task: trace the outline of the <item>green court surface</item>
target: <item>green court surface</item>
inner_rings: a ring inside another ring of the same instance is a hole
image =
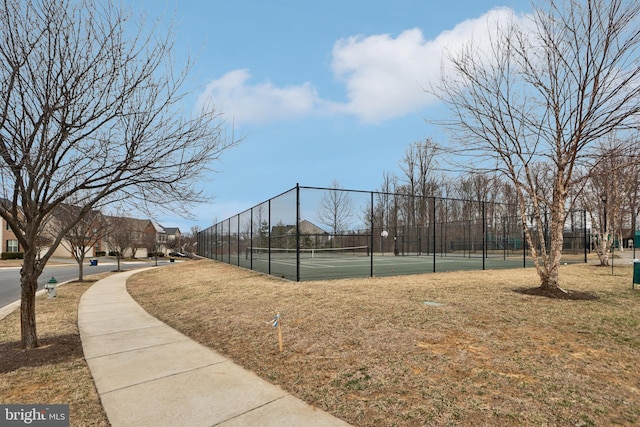
[[[469,270],[520,268],[533,266],[533,262],[529,259],[525,261],[522,256],[516,257],[489,257],[484,259],[480,256],[473,257],[433,255],[415,255],[395,256],[391,254],[375,254],[372,256],[358,256],[301,258],[298,266],[295,256],[285,257],[273,256],[270,261],[267,256],[251,257],[237,257],[237,261],[231,255],[231,263],[247,268],[291,280],[299,280],[303,281],[342,278],[403,275],[438,272]]]

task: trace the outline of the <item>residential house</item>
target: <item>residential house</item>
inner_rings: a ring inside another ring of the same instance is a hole
[[[104,239],[108,253],[121,253],[122,257],[143,258],[147,257],[150,252],[157,251],[159,230],[154,222],[148,219],[140,219],[116,216],[106,216],[107,225]]]
[[[20,252],[21,250],[19,243],[15,234],[11,229],[8,224],[4,219],[5,218],[0,218],[0,241],[2,245],[1,252]]]
[[[0,248],[0,253],[5,252],[22,252],[16,236],[5,219],[0,217],[0,244],[2,245]],[[11,204],[11,202],[4,198],[0,198],[0,203],[4,206],[8,208]]]
[[[301,220],[299,223],[301,246],[303,248],[321,248],[326,247],[329,241],[329,233],[307,220]],[[279,248],[290,248],[295,247],[296,225],[284,225],[280,224],[272,227],[271,233],[272,247]]]
[[[167,240],[165,245],[167,250],[172,251],[177,251],[181,252],[184,250],[183,246],[182,235],[178,227],[163,227]]]
[[[147,219],[141,219],[118,217],[109,217],[112,226],[105,240],[109,246],[111,251],[121,251],[125,257],[145,258],[154,252],[161,252],[167,255],[175,245],[175,243],[181,236],[180,232],[178,228],[164,227],[154,221]]]
[[[164,227],[149,219],[141,219],[112,216],[104,216],[98,211],[93,211],[67,233],[66,237],[56,249],[52,256],[58,257],[71,258],[73,247],[84,246],[87,257],[94,257],[102,253],[121,251],[125,257],[135,257],[140,258],[147,257],[149,253],[156,251],[168,254],[181,236],[180,229],[173,227]],[[68,218],[73,218],[73,213],[77,208],[67,205],[63,205],[52,214],[41,235],[41,251],[45,252],[49,249],[50,243],[64,225]],[[0,242],[2,246],[0,252],[21,252],[17,238],[4,219],[0,217]]]
[[[105,218],[99,210],[92,210],[76,223],[80,208],[70,205],[62,204],[53,211],[41,235],[42,239],[42,246],[41,251],[49,250],[47,246],[70,222],[76,222],[73,226],[65,235],[63,239],[54,252],[52,256],[65,258],[74,256],[72,251],[83,252],[86,257],[96,257],[101,251],[105,251],[103,238],[106,227],[106,223]]]

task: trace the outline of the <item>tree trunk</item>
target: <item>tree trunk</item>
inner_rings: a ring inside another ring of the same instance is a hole
[[[599,241],[597,247],[596,252],[598,256],[600,262],[600,266],[609,266],[609,262],[610,252],[608,248],[608,241],[604,242],[605,241]]]
[[[552,290],[559,289],[559,269],[561,258],[563,245],[564,231],[564,197],[554,197],[555,209],[552,209],[551,222],[550,227],[549,246],[543,268],[544,274],[540,274],[541,284],[541,288]]]
[[[37,289],[37,281],[40,274],[36,272],[35,265],[35,254],[31,251],[26,251],[23,266],[21,270],[21,305],[20,309],[21,315],[21,345],[23,349],[31,349],[39,346],[37,337],[36,322],[35,297]]]

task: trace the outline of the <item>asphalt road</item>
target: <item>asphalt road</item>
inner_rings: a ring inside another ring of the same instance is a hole
[[[20,299],[21,291],[19,277],[19,267],[10,267],[6,268],[0,268],[0,308],[16,301]],[[53,277],[57,280],[58,284],[72,280],[77,280],[78,276],[78,265],[74,262],[68,263],[70,264],[46,266],[38,281],[38,289],[44,289],[44,285]],[[100,258],[97,266],[90,266],[88,260],[84,265],[83,274],[86,276],[97,273],[112,271],[116,270],[117,266],[117,260]],[[121,269],[126,270],[149,267],[155,265],[155,260],[139,260],[128,262],[121,261]],[[158,265],[166,264],[170,261],[167,259],[158,259]]]

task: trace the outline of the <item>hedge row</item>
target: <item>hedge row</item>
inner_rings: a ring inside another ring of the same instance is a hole
[[[24,253],[22,252],[4,252],[0,254],[0,258],[3,260],[16,259],[24,259]]]

